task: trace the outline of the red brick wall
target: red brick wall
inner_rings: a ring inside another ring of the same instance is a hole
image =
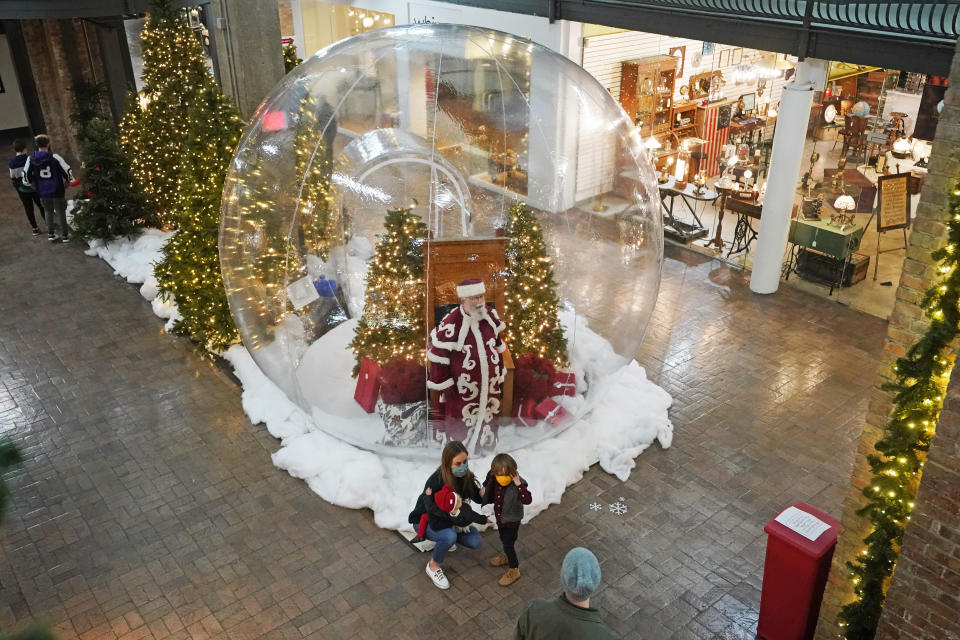
[[[99,49],[95,31],[86,29],[81,20],[24,20],[21,24],[33,76],[47,129],[46,133],[51,136],[53,150],[61,155],[74,167],[78,167],[78,148],[70,116],[74,108],[71,66],[88,81],[99,81],[102,76],[98,71],[99,59]],[[64,40],[64,28],[71,31],[74,44],[69,52]]]

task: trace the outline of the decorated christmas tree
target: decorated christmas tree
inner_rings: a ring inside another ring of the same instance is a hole
[[[94,117],[84,125],[79,135],[80,153],[85,168],[80,191],[73,217],[73,227],[82,238],[107,240],[139,233],[147,220],[142,196],[133,186],[133,179],[127,159],[120,145],[118,134],[113,124],[99,117]]]
[[[282,49],[285,71],[287,74],[303,62],[297,55],[297,50],[295,44],[291,43],[285,44]]]
[[[408,208],[387,211],[384,234],[380,236],[367,275],[364,311],[350,346],[355,351],[357,363],[352,375],[357,375],[361,358],[368,357],[382,365],[395,358],[410,359],[425,362],[425,290],[423,252],[426,235],[425,223]]]
[[[181,318],[174,323],[175,332],[188,336],[203,350],[222,350],[237,340],[237,333],[228,307],[219,263],[218,238],[222,191],[226,171],[243,127],[243,123],[233,103],[213,85],[204,90],[188,111],[188,128],[184,136],[188,144],[182,159],[180,197],[175,208],[177,231],[163,249],[163,259],[154,266],[161,296],[175,300]]]
[[[327,261],[331,244],[337,239],[339,222],[333,203],[331,184],[332,154],[325,141],[323,127],[328,124],[329,115],[322,112],[323,101],[309,95],[301,101],[294,130],[295,171],[299,188],[297,206],[299,228],[303,231],[304,250]]]
[[[567,343],[558,316],[558,300],[551,259],[547,253],[542,230],[532,210],[523,203],[515,203],[508,212],[506,257],[505,310],[503,320],[506,326],[503,338],[515,358],[528,352],[546,358],[558,366],[565,366],[568,362]]]
[[[189,126],[190,108],[205,87],[215,86],[215,80],[208,71],[202,47],[187,24],[179,15],[171,0],[151,0],[149,20],[141,33],[144,88],[140,94],[128,102],[128,111],[121,126],[122,141],[130,156],[134,177],[144,196],[151,224],[171,223],[182,178],[180,168],[186,152],[187,138],[184,132]]]

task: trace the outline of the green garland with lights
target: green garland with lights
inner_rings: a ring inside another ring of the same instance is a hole
[[[960,330],[960,273],[957,248],[960,244],[960,184],[950,198],[951,217],[948,223],[948,244],[931,255],[939,262],[940,279],[926,293],[922,306],[931,322],[926,332],[894,366],[894,380],[883,387],[894,393],[893,409],[882,438],[874,446],[878,453],[867,456],[874,477],[863,492],[870,502],[857,512],[872,521],[873,529],[864,540],[866,546],[849,565],[856,599],[842,608],[838,618],[840,637],[850,640],[870,640],[874,637],[884,601],[889,579],[896,564],[906,524],[910,518],[927,451],[935,431],[943,401],[944,390],[953,364],[948,354]]]
[[[203,351],[220,351],[237,341],[237,332],[229,310],[219,262],[218,239],[222,192],[228,166],[244,125],[232,101],[214,85],[206,87],[188,111],[188,127],[185,137],[188,143],[181,164],[181,187],[174,220],[179,229],[163,248],[163,259],[153,267],[161,297],[175,301],[180,317],[173,325],[174,332],[187,336]]]
[[[542,229],[530,207],[522,203],[516,203],[509,209],[506,230],[508,238],[506,249],[505,311],[503,320],[507,327],[503,338],[515,358],[526,353],[534,353],[549,360],[557,366],[565,366],[568,362],[567,342],[558,315],[559,304],[551,259],[547,252]]]
[[[356,354],[356,364],[352,375],[358,375],[361,358],[368,357],[380,365],[397,358],[425,362],[425,300],[424,245],[427,233],[425,223],[408,208],[387,211],[384,233],[380,236],[367,274],[364,311],[350,346]]]
[[[121,127],[121,140],[129,154],[135,179],[143,194],[151,224],[172,224],[180,189],[181,169],[188,141],[184,133],[189,123],[189,110],[204,88],[216,83],[207,66],[202,47],[191,29],[170,0],[151,0],[149,18],[141,34],[143,66],[143,89],[140,94],[131,96]]]

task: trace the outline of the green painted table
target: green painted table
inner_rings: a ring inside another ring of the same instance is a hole
[[[814,221],[795,219],[790,224],[789,240],[793,245],[786,271],[786,279],[789,279],[789,274],[797,272],[798,258],[800,251],[815,251],[832,257],[836,261],[833,277],[824,283],[830,285],[830,295],[834,288],[839,288],[854,252],[859,248],[864,231],[862,226],[855,224],[847,225],[843,230],[822,220]]]

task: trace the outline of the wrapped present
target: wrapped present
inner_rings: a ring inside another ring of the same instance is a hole
[[[570,419],[571,414],[558,404],[551,398],[546,398],[535,406],[535,415],[554,426],[562,426],[566,421]]]
[[[361,360],[361,364],[354,396],[354,398],[367,413],[372,413],[375,408],[380,389],[379,374],[380,367],[372,360],[366,357]]]
[[[516,422],[525,426],[535,426],[539,420],[536,414],[536,401],[531,398],[525,398],[520,404]]]
[[[391,446],[421,446],[427,441],[429,428],[428,421],[428,406],[426,401],[397,404],[385,404],[381,398],[376,404],[376,408],[384,423],[385,433],[380,443]]]
[[[319,280],[315,280],[313,284],[320,297],[325,298],[333,298],[336,296],[337,286],[336,281],[331,279],[329,280],[324,277],[326,276],[321,276]]]
[[[550,385],[550,396],[576,396],[576,381],[574,372],[558,372],[551,374]]]

